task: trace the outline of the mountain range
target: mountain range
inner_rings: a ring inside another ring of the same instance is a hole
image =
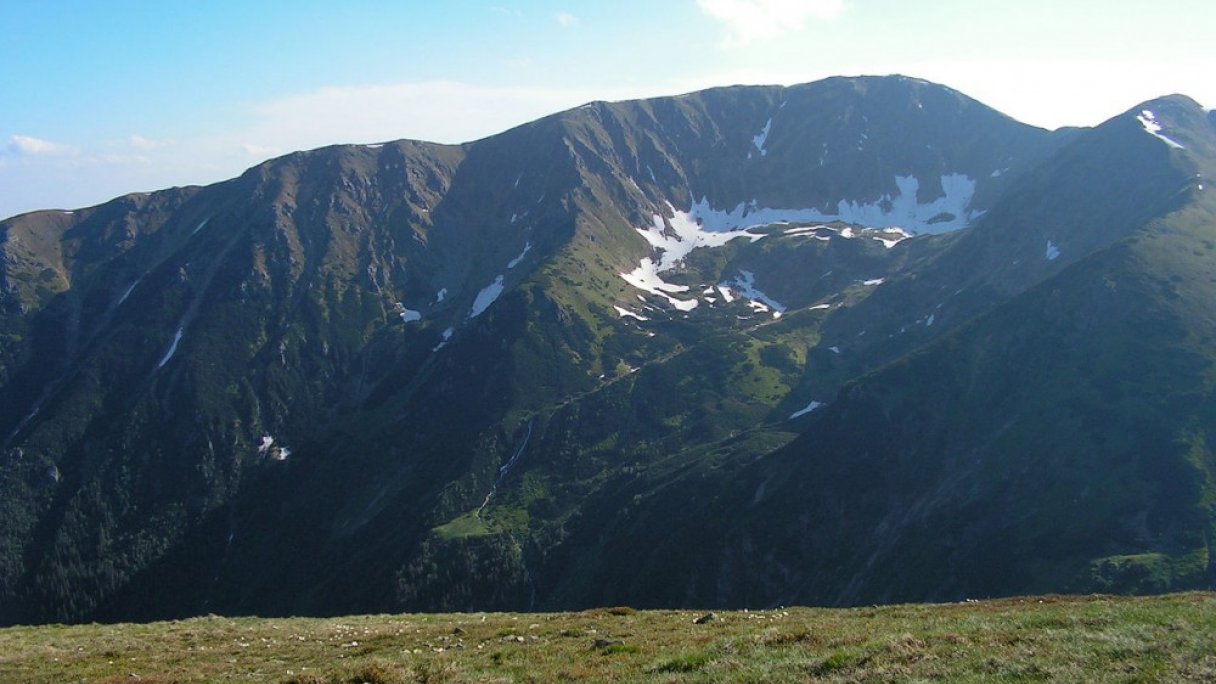
[[[463,146],[411,141],[333,146],[272,159],[225,183],[125,196],[86,210],[29,212],[0,223],[0,623],[141,620],[210,613],[278,615],[400,611],[543,610],[619,604],[641,607],[847,605],[1053,592],[1155,592],[1216,586],[1216,313],[1216,198],[1216,115],[1180,94],[1146,102],[1093,128],[1035,129],[939,84],[897,76],[830,79],[794,87],[736,86],[652,100],[590,103]]]

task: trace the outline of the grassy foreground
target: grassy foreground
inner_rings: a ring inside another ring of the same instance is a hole
[[[711,622],[693,623],[702,613],[615,608],[574,613],[366,616],[325,619],[204,618],[149,624],[19,627],[0,630],[0,682],[192,682],[215,681],[320,682],[603,681],[888,681],[893,680],[1216,681],[1216,593],[1191,593],[1149,598],[1067,597],[1026,598],[944,605],[911,605],[843,610],[798,608],[745,612],[719,612]]]

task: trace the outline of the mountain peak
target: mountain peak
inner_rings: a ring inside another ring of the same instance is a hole
[[[1211,115],[1181,96],[1155,99],[1096,128],[1051,132],[1017,122],[945,86],[898,75],[842,77],[793,86],[732,86],[661,98],[585,104],[462,146],[409,141],[333,146],[281,156],[220,184],[127,197],[82,212],[37,212],[0,223],[0,587],[0,622],[177,616],[210,611],[276,613],[553,608],[625,603],[639,605],[829,603],[1137,586],[1138,578],[1195,587],[1205,549],[1209,457],[1208,330],[1180,314],[1206,300],[1211,224],[1198,189],[1211,148]]]

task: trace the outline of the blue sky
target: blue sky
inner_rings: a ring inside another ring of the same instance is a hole
[[[594,100],[655,96],[737,83],[799,83],[835,75],[903,73],[945,83],[1028,123],[1049,127],[1095,124],[1151,97],[1179,91],[1216,107],[1216,3],[1209,0],[1003,0],[619,0],[615,2],[475,0],[315,1],[0,0],[0,217],[38,208],[71,208],[97,203],[122,193],[220,181],[272,156],[332,143],[417,138],[454,143],[482,137],[557,110]]]

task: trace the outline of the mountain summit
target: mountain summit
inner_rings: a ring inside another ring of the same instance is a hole
[[[1216,581],[1212,369],[1211,265],[1216,247],[1216,127],[1210,113],[1182,95],[1147,102],[1094,128],[1047,131],[1024,125],[942,85],[899,76],[838,78],[792,87],[732,87],[643,101],[587,104],[463,146],[404,141],[290,153],[217,185],[126,196],[90,209],[22,214],[0,225],[0,623],[143,619],[204,613],[313,614],[388,611],[559,609],[611,603],[644,606],[753,606],[954,599],[1035,591],[1155,591],[1210,586]]]

